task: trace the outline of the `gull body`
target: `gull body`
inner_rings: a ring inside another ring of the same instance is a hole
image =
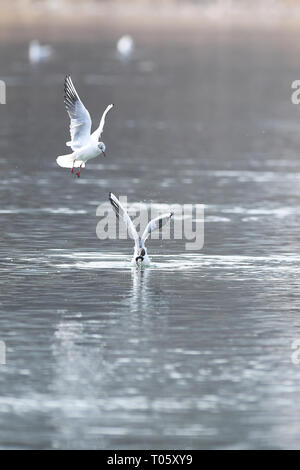
[[[130,217],[127,212],[118,199],[113,193],[109,193],[109,199],[112,206],[118,218],[122,218],[123,221],[135,243],[134,254],[131,263],[133,266],[140,267],[145,267],[150,265],[150,259],[147,252],[147,248],[145,247],[145,243],[148,238],[153,231],[158,229],[159,230],[170,220],[173,215],[173,212],[167,213],[157,217],[149,222],[140,238],[133,223]]]
[[[92,124],[89,112],[84,106],[77,93],[70,76],[66,75],[64,86],[64,102],[70,118],[70,127],[71,141],[66,142],[67,146],[72,148],[73,153],[65,155],[59,156],[56,160],[59,166],[66,168],[71,168],[72,174],[75,168],[79,168],[76,174],[79,178],[82,167],[83,169],[87,161],[101,155],[105,156],[105,152],[106,148],[104,143],[99,140],[103,131],[106,115],[113,106],[113,104],[108,105],[104,112],[100,121],[98,128],[91,134],[91,128]]]
[[[145,247],[144,243],[140,242],[139,246],[135,245],[133,257],[130,263],[134,266],[140,265],[143,266],[149,266],[151,262],[147,252],[147,248]]]
[[[72,154],[62,156],[57,158],[57,162],[60,166],[70,168],[84,168],[87,161],[91,159],[95,158],[105,151],[105,144],[101,142],[102,146],[102,150],[99,146],[100,142],[99,144],[96,140],[91,139],[88,143],[72,153]]]

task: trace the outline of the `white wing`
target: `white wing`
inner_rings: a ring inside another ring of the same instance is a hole
[[[100,121],[99,127],[93,132],[92,137],[93,138],[97,141],[98,141],[103,131],[104,126],[105,122],[106,114],[112,109],[114,105],[113,104],[109,104],[111,105],[108,105],[104,112]]]
[[[140,241],[140,240],[133,223],[131,219],[126,211],[123,207],[120,202],[114,194],[110,192],[109,195],[109,199],[112,206],[118,218],[121,217],[125,224],[127,229],[131,236],[134,240],[137,247],[139,247]]]
[[[91,121],[90,114],[81,101],[78,95],[72,82],[71,77],[67,75],[65,79],[64,86],[64,102],[71,121],[70,124],[71,141],[66,143],[66,145],[71,147],[74,151],[80,148],[85,145],[88,141],[90,137],[91,127]]]
[[[157,217],[149,222],[145,229],[141,239],[143,245],[148,238],[151,232],[157,229],[161,229],[170,219],[174,214],[175,213],[171,212]]]

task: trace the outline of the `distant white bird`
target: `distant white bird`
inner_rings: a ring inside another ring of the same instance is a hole
[[[36,64],[43,61],[47,61],[50,57],[52,54],[53,50],[51,46],[47,45],[41,45],[38,40],[32,40],[29,45],[28,51],[28,55],[30,63],[35,64]]]
[[[78,178],[80,175],[81,169],[85,167],[85,163],[89,160],[101,155],[105,156],[105,144],[102,142],[98,142],[103,131],[106,115],[114,105],[110,104],[106,109],[103,114],[98,128],[91,134],[91,128],[92,124],[90,114],[81,101],[72,82],[71,78],[68,74],[65,78],[64,87],[64,102],[71,121],[70,126],[71,141],[65,143],[66,145],[72,148],[73,153],[65,155],[59,156],[56,160],[59,166],[66,168],[71,168],[71,172],[74,173],[74,168],[79,168],[76,174]]]
[[[124,35],[118,40],[117,45],[117,50],[121,57],[126,58],[130,58],[128,57],[132,54],[134,47],[134,43],[133,38],[129,35]]]
[[[150,265],[150,258],[148,257],[147,250],[145,246],[145,243],[151,233],[152,232],[157,229],[161,229],[170,219],[174,214],[173,212],[167,213],[157,217],[149,222],[144,231],[141,237],[137,234],[136,229],[130,217],[118,199],[114,194],[110,192],[109,197],[110,202],[118,218],[121,217],[130,235],[134,240],[135,244],[134,251],[134,255],[132,261],[132,265],[139,266],[146,266]]]

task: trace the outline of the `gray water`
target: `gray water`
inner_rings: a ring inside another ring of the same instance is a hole
[[[1,253],[0,339],[6,343],[6,365],[0,366],[0,448],[120,448],[197,448],[300,448],[300,365],[292,364],[292,342],[300,338],[299,305],[300,245],[299,230],[300,198],[300,108],[290,103],[291,82],[299,77],[299,38],[279,33],[230,33],[213,31],[185,37],[138,37],[135,54],[127,64],[116,57],[114,35],[92,43],[67,40],[53,43],[55,54],[50,62],[33,67],[27,63],[27,43],[5,42],[0,45],[1,78],[7,83],[7,105],[0,105]],[[147,246],[154,265],[140,272],[131,268],[132,240],[99,240],[96,236],[96,208],[107,200],[109,191],[128,196],[129,203],[205,203],[205,243],[202,251],[185,251],[185,240],[150,240]],[[55,164],[56,156],[67,152],[64,143],[68,138],[68,119],[62,100],[64,73],[71,73],[79,93],[96,121],[107,104],[115,102],[103,135],[107,148],[107,158],[90,162],[78,180]]]

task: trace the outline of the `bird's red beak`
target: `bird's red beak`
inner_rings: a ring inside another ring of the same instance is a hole
[[[104,157],[106,157],[106,153],[104,151],[102,152]]]

